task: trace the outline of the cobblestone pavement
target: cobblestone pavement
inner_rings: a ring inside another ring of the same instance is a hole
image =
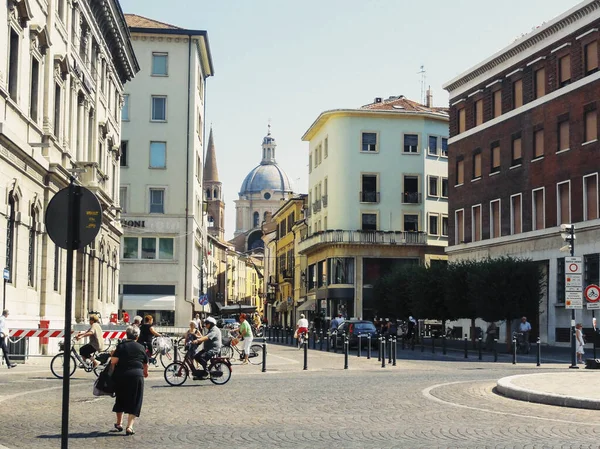
[[[162,376],[162,370],[154,367],[146,384],[144,407],[133,438],[110,432],[115,417],[111,412],[113,399],[91,396],[92,375],[77,371],[71,390],[70,448],[189,448],[193,447],[214,448],[232,447],[249,448],[559,448],[598,448],[600,444],[600,412],[556,407],[510,400],[492,392],[497,379],[514,374],[565,371],[564,364],[546,366],[499,364],[464,361],[399,360],[396,367],[381,368],[376,359],[350,358],[350,370],[343,370],[343,354],[309,352],[309,371],[302,371],[302,353],[292,348],[272,345],[269,349],[269,372],[263,373],[255,366],[234,366],[232,380],[224,386],[188,380],[183,387],[168,387]],[[0,444],[8,448],[60,448],[61,382],[51,377],[44,360],[37,364],[0,371]]]

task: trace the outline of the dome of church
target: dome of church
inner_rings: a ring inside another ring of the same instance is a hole
[[[273,163],[265,164],[262,163],[251,170],[244,180],[240,190],[240,195],[260,192],[266,190],[270,190],[278,192],[292,192],[292,187],[289,179],[287,175],[277,164]]]

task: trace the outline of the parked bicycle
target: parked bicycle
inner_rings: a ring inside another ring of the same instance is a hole
[[[251,327],[253,334],[256,337],[262,337],[264,332],[263,325],[261,325],[257,326],[253,324]]]
[[[97,376],[103,371],[110,358],[110,353],[104,351],[94,353],[89,360],[84,360],[76,350],[74,346],[76,339],[73,338],[71,342],[70,359],[70,369],[69,376],[70,378],[78,367],[86,372],[93,372]],[[50,368],[53,375],[58,378],[63,378],[64,370],[64,362],[65,358],[64,347],[64,342],[59,342],[59,353],[53,357],[50,364]],[[98,365],[94,366],[94,360],[99,361]]]
[[[177,345],[173,345],[171,338],[166,336],[162,336],[160,337],[154,337],[152,341],[152,351],[148,354],[151,361],[155,366],[158,366],[158,360],[160,360],[162,366],[165,368],[174,361],[175,353],[178,349]]]
[[[224,339],[220,354],[222,358],[233,359],[235,351],[239,356],[239,361],[243,361],[245,359],[245,355],[243,350],[238,348],[239,339],[235,338],[231,338],[227,340]],[[261,344],[252,344],[250,347],[250,351],[248,355],[248,359],[251,364],[256,365],[261,365],[263,357],[262,358],[263,349]]]
[[[195,367],[193,357],[194,349],[189,349],[182,362],[174,362],[165,367],[164,376],[167,383],[172,386],[179,386],[185,383],[190,374],[195,375],[199,370]],[[218,356],[210,359],[207,366],[208,375],[207,380],[209,380],[214,384],[219,385],[223,385],[229,381],[232,373],[231,363],[226,357]]]

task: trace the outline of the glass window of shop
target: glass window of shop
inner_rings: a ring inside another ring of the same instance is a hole
[[[329,284],[354,284],[354,258],[337,258],[332,258],[328,259],[329,271]]]

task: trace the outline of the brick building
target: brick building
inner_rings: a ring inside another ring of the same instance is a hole
[[[573,222],[577,230],[576,255],[584,256],[585,286],[599,280],[600,224],[598,217],[598,172],[600,168],[597,109],[600,101],[600,81],[598,44],[600,23],[600,0],[587,0],[536,29],[447,83],[444,87],[450,94],[449,190],[449,260],[477,259],[507,255],[538,260],[548,277],[539,316],[530,318],[545,343],[569,342],[569,312],[564,307],[564,254],[559,251],[562,244],[559,225]],[[591,311],[578,311],[577,318],[588,326],[591,322]]]

